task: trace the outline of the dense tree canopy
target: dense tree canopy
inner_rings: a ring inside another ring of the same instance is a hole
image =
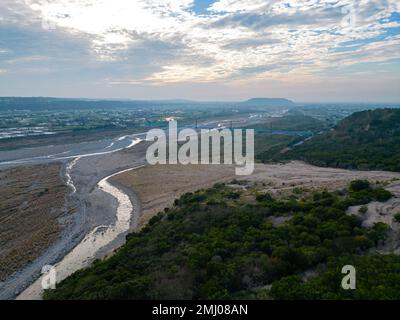
[[[316,135],[311,139],[283,154],[276,154],[271,156],[272,159],[279,160],[297,159],[306,161],[316,165],[323,166],[347,168],[351,169],[400,171],[400,109],[379,109],[367,111],[358,112],[344,119],[333,129],[321,135]]]
[[[76,273],[61,283],[57,289],[45,292],[46,299],[224,299],[247,298],[312,298],[323,295],[318,291],[319,281],[324,283],[327,294],[341,282],[334,282],[341,274],[335,274],[335,257],[348,256],[352,259],[384,239],[387,227],[380,223],[370,228],[363,228],[358,217],[346,215],[346,208],[353,203],[366,203],[380,198],[381,193],[391,194],[380,188],[374,188],[369,185],[357,190],[315,193],[301,198],[278,199],[266,194],[255,194],[253,202],[235,189],[220,184],[211,189],[186,194],[176,201],[174,208],[158,214],[141,232],[130,234],[125,245],[114,255],[106,261],[98,261],[91,267]],[[313,270],[328,263],[328,276],[324,273],[304,287],[300,276],[307,270]],[[376,278],[363,289],[362,297],[376,296],[375,287]],[[286,223],[275,225],[270,221],[274,217],[286,217]],[[343,297],[336,290],[332,296],[326,295],[322,297]],[[272,283],[272,292],[264,288]],[[364,182],[354,182],[351,186],[360,185]],[[393,272],[388,274],[390,280]],[[361,266],[369,264],[362,262]],[[399,291],[394,287],[394,293]]]

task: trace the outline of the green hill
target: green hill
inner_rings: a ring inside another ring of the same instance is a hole
[[[281,117],[273,118],[269,118],[267,121],[253,125],[248,126],[257,130],[274,130],[297,131],[305,131],[318,132],[322,130],[327,129],[325,123],[312,117],[299,114],[291,114]]]
[[[293,159],[303,160],[313,164],[321,166],[338,167],[351,169],[400,171],[400,109],[378,109],[355,113],[341,121],[335,128],[321,135],[318,135],[282,155],[277,156],[280,160],[284,159],[288,160]]]
[[[366,180],[352,183],[347,191],[302,194],[303,198],[278,199],[252,189],[239,191],[220,184],[211,189],[186,194],[176,201],[176,207],[159,214],[139,233],[130,234],[125,245],[106,261],[98,261],[90,268],[79,271],[59,284],[56,290],[45,291],[45,299],[251,299],[280,298],[293,297],[296,293],[285,290],[287,295],[281,296],[288,277],[300,277],[305,271],[316,268],[345,255],[358,256],[384,239],[388,227],[380,222],[369,228],[363,228],[358,217],[346,215],[346,209],[351,205],[368,203],[373,200],[384,201],[391,197],[390,193],[378,186],[371,186]],[[359,296],[344,293],[337,278],[344,276],[333,269],[328,275],[320,274],[328,297],[329,292],[335,293],[334,297],[354,298]],[[385,284],[395,298],[400,298],[395,271],[398,261],[389,261],[392,272],[387,276]],[[386,298],[371,291],[375,288],[382,274],[372,272],[363,289],[363,298],[373,297]],[[318,296],[315,287],[319,284],[312,282],[308,288],[301,288],[305,294],[294,297],[302,299]],[[370,272],[381,267],[364,263]],[[283,224],[275,224],[271,221],[278,217],[283,220]],[[270,291],[267,286],[271,284],[274,290]],[[302,286],[298,280],[295,285]]]

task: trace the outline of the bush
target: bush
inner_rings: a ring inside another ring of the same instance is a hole
[[[373,299],[392,300],[398,300],[400,297],[400,281],[398,269],[400,264],[400,257],[395,255],[367,254],[369,255],[355,256],[332,257],[328,263],[325,269],[316,276],[304,283],[299,276],[288,276],[274,282],[271,289],[270,294],[274,299],[332,299],[336,300],[341,299],[369,300]],[[342,267],[347,264],[357,266],[357,283],[361,283],[361,286],[357,286],[357,290],[345,290],[340,286],[340,282],[343,276],[341,272]]]
[[[399,223],[400,223],[400,213],[398,213],[394,215],[394,220]]]
[[[376,188],[373,193],[376,200],[380,202],[384,202],[388,200],[392,197],[392,194],[388,191],[382,188]]]
[[[239,199],[240,197],[240,193],[236,192],[230,192],[226,194],[226,198],[231,199]]]
[[[364,190],[370,189],[370,185],[369,181],[365,180],[355,180],[350,183],[350,190],[354,192],[358,192]]]
[[[364,214],[368,211],[368,207],[366,206],[361,206],[359,209],[359,213]]]
[[[273,199],[271,195],[267,193],[263,193],[265,194],[259,194],[256,196],[256,200],[259,202],[262,202],[273,201]]]

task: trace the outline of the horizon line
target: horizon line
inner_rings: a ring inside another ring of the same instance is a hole
[[[130,102],[161,102],[202,103],[237,103],[246,102],[253,99],[283,99],[291,101],[294,104],[337,104],[400,104],[400,101],[328,101],[297,101],[289,98],[283,97],[251,97],[246,99],[240,100],[201,100],[181,98],[162,98],[158,99],[122,98],[111,98],[89,97],[76,97],[54,96],[40,96],[42,95],[34,96],[28,96],[0,95],[0,99],[9,98],[27,98],[36,99],[45,98],[49,99],[80,100],[113,101]]]

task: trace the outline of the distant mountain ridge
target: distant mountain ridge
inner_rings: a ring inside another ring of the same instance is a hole
[[[246,101],[240,103],[241,106],[262,107],[282,107],[293,106],[294,102],[285,98],[253,98]]]
[[[298,159],[307,161],[315,165],[353,169],[400,171],[400,109],[378,109],[365,111],[355,113],[344,119],[333,129],[306,142],[294,148],[281,157],[285,159]]]
[[[33,110],[46,109],[53,109],[72,108],[76,109],[113,108],[119,107],[134,108],[152,105],[199,105],[205,105],[209,106],[218,105],[227,105],[241,107],[253,107],[257,108],[268,107],[287,107],[295,105],[292,101],[282,98],[253,98],[243,102],[237,101],[195,101],[183,99],[149,100],[117,99],[101,99],[79,98],[64,98],[42,97],[0,97],[0,110],[22,110],[29,109]]]

